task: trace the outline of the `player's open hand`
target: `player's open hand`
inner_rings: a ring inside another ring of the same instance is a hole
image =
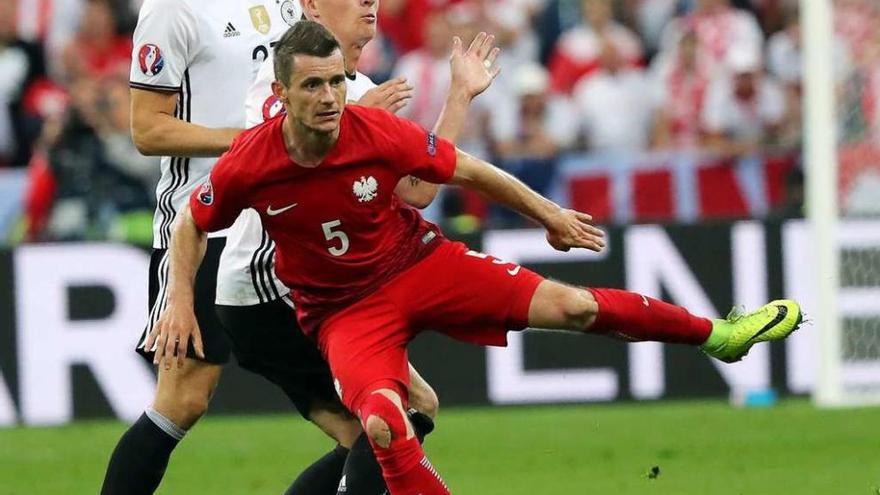
[[[192,339],[194,349],[197,356],[204,359],[204,354],[200,328],[191,305],[182,305],[169,302],[169,303],[150,333],[143,347],[148,350],[156,346],[153,361],[155,365],[163,364],[166,370],[170,369],[176,357],[178,367],[182,367],[185,360],[190,339]]]
[[[494,46],[495,36],[480,32],[474,39],[467,51],[463,51],[462,40],[456,36],[453,40],[453,49],[450,57],[451,73],[451,82],[450,87],[452,91],[462,91],[464,96],[470,99],[474,98],[487,89],[500,72],[500,68],[495,65],[500,49]]]
[[[548,243],[555,249],[561,251],[567,251],[572,248],[582,248],[597,252],[601,251],[605,245],[603,232],[592,224],[592,217],[588,214],[569,209],[560,209],[546,223]]]
[[[404,107],[413,96],[413,87],[408,84],[406,78],[400,77],[389,80],[368,91],[358,100],[358,104],[367,107],[381,108],[393,113],[395,113]]]

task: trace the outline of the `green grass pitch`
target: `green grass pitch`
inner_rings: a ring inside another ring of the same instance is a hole
[[[880,484],[880,409],[818,411],[805,401],[786,401],[770,409],[737,410],[722,402],[669,402],[614,405],[461,409],[441,411],[437,431],[428,438],[427,452],[456,495],[579,495],[584,494],[655,495],[764,495],[877,495]],[[292,416],[208,417],[192,431],[177,450],[159,494],[280,494],[299,470],[332,446],[314,427]],[[82,422],[67,427],[36,429],[0,429],[0,495],[97,494],[108,455],[126,425],[116,422]],[[657,476],[648,476],[654,466],[660,467]]]

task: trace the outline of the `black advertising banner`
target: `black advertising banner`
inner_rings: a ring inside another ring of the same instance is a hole
[[[0,255],[0,424],[62,424],[76,418],[105,416],[135,419],[150,401],[155,380],[151,368],[132,351],[146,316],[148,253],[117,243],[26,245]],[[436,334],[424,333],[410,347],[410,359],[436,389],[444,406],[471,404],[518,404],[648,400],[682,397],[725,397],[732,393],[773,388],[782,393],[808,393],[814,380],[816,328],[808,328],[783,344],[755,347],[746,361],[729,366],[714,362],[693,348],[646,343],[629,343],[598,337],[531,331],[511,333],[508,348],[483,348],[462,344]],[[777,297],[795,297],[815,314],[808,230],[802,221],[782,223],[742,222],[711,225],[675,226],[641,225],[610,229],[608,247],[603,254],[582,252],[558,253],[547,246],[541,230],[488,231],[467,243],[473,248],[571,284],[625,288],[669,300],[706,316],[723,317],[735,302],[752,308]],[[210,410],[214,413],[292,412],[282,393],[263,380],[232,365],[226,369]]]

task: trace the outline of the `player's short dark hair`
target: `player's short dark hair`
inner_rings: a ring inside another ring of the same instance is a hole
[[[341,47],[330,31],[315,21],[301,20],[288,29],[277,42],[274,48],[274,59],[273,63],[275,78],[286,86],[290,85],[290,79],[293,67],[295,55],[305,55],[319,57],[328,57]]]

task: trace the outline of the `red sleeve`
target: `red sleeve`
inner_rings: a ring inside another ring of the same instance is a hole
[[[449,141],[438,136],[432,132],[427,131],[411,121],[401,118],[387,112],[382,112],[385,116],[386,122],[382,122],[389,152],[388,157],[391,166],[400,172],[401,176],[410,175],[435,184],[441,184],[449,182],[452,178],[455,171],[457,159],[455,146]]]
[[[221,157],[215,165],[208,179],[193,191],[190,197],[190,205],[193,218],[199,229],[206,232],[213,232],[230,227],[243,209],[247,208],[244,182],[240,175],[239,168],[235,166],[235,157],[227,153]]]

